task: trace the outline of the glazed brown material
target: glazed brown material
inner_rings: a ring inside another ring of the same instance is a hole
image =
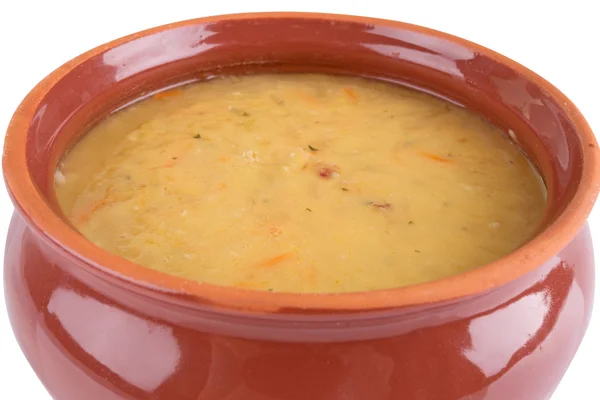
[[[598,193],[598,147],[591,130],[574,105],[549,83],[525,68],[483,47],[436,31],[392,21],[322,14],[269,13],[225,16],[186,21],[146,31],[106,44],[74,59],[48,76],[23,101],[8,127],[3,160],[5,179],[16,208],[10,230],[5,259],[6,299],[15,334],[27,358],[52,396],[59,400],[167,399],[234,400],[393,400],[403,399],[444,400],[525,400],[548,399],[567,368],[587,327],[592,307],[594,268],[590,236],[585,222]],[[159,273],[127,261],[94,246],[70,227],[58,209],[53,190],[53,173],[62,155],[88,127],[118,107],[165,86],[219,74],[265,71],[313,71],[373,76],[430,91],[478,111],[516,138],[541,171],[549,191],[544,227],[533,240],[506,257],[468,273],[425,284],[389,290],[342,294],[284,294],[218,287]]]

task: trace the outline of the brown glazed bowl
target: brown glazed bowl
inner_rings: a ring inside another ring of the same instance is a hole
[[[267,13],[211,17],[171,24],[122,38],[87,52],[54,71],[31,91],[17,110],[9,126],[3,154],[4,175],[16,209],[6,247],[4,275],[7,305],[14,331],[27,358],[50,394],[57,400],[153,399],[158,400],[548,400],[570,363],[586,330],[592,309],[594,272],[592,248],[586,220],[599,190],[599,151],[591,130],[575,106],[553,86],[519,64],[478,45],[439,32],[398,22],[340,15],[288,13]],[[121,105],[166,86],[218,74],[269,71],[316,71],[377,77],[430,91],[478,111],[518,141],[541,171],[549,192],[544,226],[533,240],[502,259],[460,275],[420,285],[387,290],[341,294],[303,294],[273,293],[213,286],[155,272],[125,260],[94,246],[70,227],[58,209],[53,188],[53,173],[62,155],[87,128]]]

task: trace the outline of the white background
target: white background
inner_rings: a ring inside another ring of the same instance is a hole
[[[118,37],[157,25],[201,16],[248,11],[314,11],[352,14],[401,20],[445,31],[479,43],[502,53],[527,66],[553,83],[575,102],[596,132],[600,132],[600,80],[596,61],[600,31],[592,0],[562,2],[527,0],[478,1],[444,0],[381,1],[377,0],[333,2],[325,0],[251,1],[190,1],[164,0],[159,2],[122,0],[86,1],[48,0],[32,1],[0,0],[0,131],[3,136],[12,113],[29,90],[48,73],[71,58],[91,48]],[[23,357],[11,331],[3,302],[0,309],[0,400],[45,400],[50,398]],[[600,357],[600,301],[596,301],[596,312],[579,352],[552,399],[557,400],[600,400],[597,368]],[[4,243],[12,207],[2,185],[0,192],[0,241]],[[590,219],[592,230],[599,233],[594,238],[596,248],[600,250],[600,212],[597,206]]]

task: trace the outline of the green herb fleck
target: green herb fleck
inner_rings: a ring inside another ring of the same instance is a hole
[[[241,115],[246,117],[251,115],[246,111],[242,111],[241,114]]]
[[[348,188],[342,187],[341,190],[347,192],[348,190]]]
[[[128,173],[125,177],[126,180],[131,180],[131,177]]]
[[[416,249],[414,251],[417,253],[421,253],[421,251]]]
[[[269,293],[270,292],[273,292],[273,288],[268,288]]]
[[[201,139],[201,135],[199,134],[195,134],[197,135],[193,136],[194,139]]]
[[[312,212],[312,209],[308,208],[306,208],[306,211]]]
[[[310,151],[315,152],[320,150],[310,145],[308,147]]]

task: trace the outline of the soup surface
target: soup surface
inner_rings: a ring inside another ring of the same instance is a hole
[[[199,281],[251,289],[293,292],[337,292],[371,290],[415,284],[467,271],[505,255],[526,242],[537,230],[545,203],[545,191],[540,179],[522,152],[497,129],[470,112],[432,96],[390,84],[358,78],[310,74],[270,74],[220,78],[165,91],[112,114],[83,137],[65,157],[55,175],[57,196],[64,213],[82,234],[102,248],[149,268]]]

